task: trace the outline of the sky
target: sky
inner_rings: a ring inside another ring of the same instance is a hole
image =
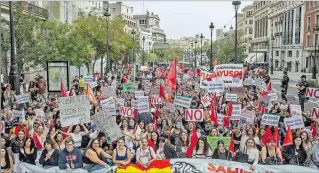
[[[210,38],[210,31],[209,26],[212,21],[216,29],[221,29],[225,27],[223,26],[228,24],[225,31],[230,29],[231,23],[234,28],[235,22],[235,11],[232,5],[232,1],[198,1],[192,0],[194,1],[123,1],[124,4],[130,6],[134,8],[134,14],[145,14],[147,10],[155,14],[159,15],[160,19],[160,27],[164,30],[167,39],[178,39],[184,37],[192,37],[198,34],[203,33],[205,38]],[[240,10],[244,7],[253,3],[253,1],[242,1],[240,6]],[[213,40],[215,37],[215,30],[213,33]]]

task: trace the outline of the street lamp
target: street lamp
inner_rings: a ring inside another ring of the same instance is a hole
[[[313,30],[315,34],[315,50],[314,55],[315,53],[314,59],[314,63],[313,63],[314,65],[312,71],[312,79],[316,79],[316,59],[317,55],[316,57],[317,46],[318,34],[319,28],[317,24],[313,29]]]
[[[202,33],[200,37],[201,39],[201,54],[200,59],[201,57],[200,61],[201,63],[200,63],[202,67],[202,46],[203,35]]]
[[[255,43],[256,48],[255,46],[256,57],[255,62],[257,66],[257,49],[258,43]]]
[[[143,67],[145,63],[145,57],[144,54],[145,56],[144,50],[145,52],[144,46],[145,48],[145,37],[144,35],[142,39],[143,43],[143,49],[142,62]]]
[[[104,14],[104,15],[106,18],[106,38],[107,36],[106,41],[107,41],[106,44],[106,51],[107,59],[109,59],[109,17],[112,15],[109,13],[109,9],[108,9],[109,7],[107,6],[106,10]],[[101,75],[103,75],[103,58],[102,56],[101,63]],[[112,63],[110,63],[110,70],[112,70]],[[107,74],[106,75],[107,71],[105,69],[105,77]]]
[[[237,63],[238,57],[238,49],[237,51],[238,41],[237,34],[238,28],[237,23],[238,25],[238,10],[240,6],[241,2],[239,1],[233,1],[232,4],[234,6],[235,12],[235,21],[236,19],[235,26],[235,56],[234,63]]]
[[[194,50],[195,58],[195,67],[197,67],[197,51],[196,49],[197,45],[196,47],[197,43],[197,40],[195,40],[195,52]]]
[[[271,36],[272,44],[272,55],[270,69],[271,67],[271,74],[275,74],[273,72],[273,48],[275,37],[273,36]]]
[[[15,54],[15,45],[14,34],[15,36],[14,29],[14,16],[13,12],[12,1],[9,1],[9,5],[10,21],[10,37],[11,47],[10,67],[9,78],[9,82],[12,87],[13,90],[15,90],[15,95],[20,95],[20,89],[19,74],[18,74],[16,61]]]
[[[211,44],[210,47],[211,45],[210,53],[210,57],[211,55],[210,60],[210,70],[213,70],[213,52],[212,41],[212,37],[214,26],[212,21],[209,27],[211,31]]]
[[[136,31],[133,29],[131,32],[133,40],[133,43],[135,43],[135,37]],[[133,62],[135,66],[135,50],[133,46]]]
[[[193,50],[193,43],[191,43],[191,55],[193,61],[194,48]]]

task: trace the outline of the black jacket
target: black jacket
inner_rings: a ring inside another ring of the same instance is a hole
[[[58,166],[59,152],[57,149],[54,149],[54,150],[50,158],[51,159],[49,159],[45,161],[46,154],[49,152],[45,149],[44,149],[41,154],[41,156],[39,160],[39,163],[44,166]]]
[[[177,158],[177,155],[172,145],[171,147],[169,144],[165,144],[164,146],[164,150],[165,158],[168,159]]]
[[[224,152],[225,156],[226,159],[222,158],[221,159],[218,153],[218,148],[216,148],[213,153],[212,158],[215,159],[228,160],[232,160],[232,157],[231,152],[230,154],[226,148],[225,150],[225,154]]]
[[[299,150],[295,150],[295,148],[292,144],[291,146],[284,147],[283,154],[284,159],[287,164],[296,165],[303,165],[307,158],[307,154],[303,147],[302,146]],[[296,155],[296,153],[297,151],[298,155]]]

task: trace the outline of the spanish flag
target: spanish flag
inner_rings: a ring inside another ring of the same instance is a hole
[[[171,166],[169,160],[154,160],[148,168],[145,168],[139,164],[131,164],[118,167],[116,172],[119,173],[171,173]]]

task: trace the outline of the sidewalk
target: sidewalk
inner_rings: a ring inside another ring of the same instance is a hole
[[[292,81],[296,82],[300,81],[301,74],[302,75],[306,75],[307,79],[307,80],[312,78],[312,73],[308,73],[294,72],[288,72],[288,76],[291,82]],[[271,79],[280,80],[283,78],[283,71],[274,71],[274,73],[275,74],[271,75],[270,76]],[[319,80],[319,76],[317,73],[317,80]]]

